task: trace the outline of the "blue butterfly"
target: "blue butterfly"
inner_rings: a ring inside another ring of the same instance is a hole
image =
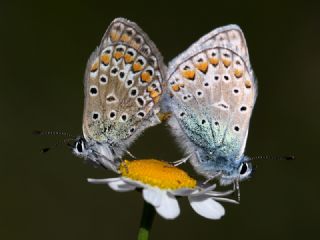
[[[170,62],[167,74],[167,82],[168,90],[162,102],[163,110],[173,113],[168,122],[174,136],[188,155],[182,162],[190,159],[195,171],[209,179],[218,179],[221,185],[233,184],[238,188],[239,181],[243,180],[249,177],[252,171],[252,165],[244,154],[250,119],[257,95],[257,84],[250,64],[247,46],[243,33],[237,25],[229,25],[214,30],[201,38],[184,52]]]
[[[87,64],[84,81],[85,99],[84,97],[83,130],[83,136],[77,138],[72,147],[73,153],[78,156],[116,172],[120,163],[124,153],[131,155],[127,149],[136,138],[145,130],[150,127],[160,123],[157,113],[159,112],[159,100],[162,95],[162,81],[164,74],[164,66],[161,55],[155,45],[141,28],[135,23],[123,18],[116,18],[111,23],[103,37],[100,44],[91,55]]]

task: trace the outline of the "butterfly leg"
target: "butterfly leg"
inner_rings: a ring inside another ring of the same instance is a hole
[[[97,155],[98,157],[93,161],[96,163],[100,166],[104,168],[104,169],[111,170],[116,173],[119,173],[118,167],[120,166],[115,162],[111,160],[105,156],[100,154],[96,152],[95,152]]]
[[[234,182],[233,186],[233,190],[236,192],[237,192],[238,201],[240,204],[240,190],[239,179],[236,179]]]
[[[127,175],[129,172],[128,166],[125,161],[122,161],[125,168]]]
[[[130,151],[126,150],[126,152],[131,158],[136,159],[136,158]]]
[[[111,170],[116,173],[119,173],[118,166],[113,162],[109,160],[102,162],[99,160],[97,160],[98,165],[102,167],[107,170]]]
[[[182,164],[187,162],[191,156],[193,154],[189,154],[188,156],[179,160],[175,161],[171,163],[174,167],[176,167]]]
[[[220,176],[222,172],[216,172],[214,175],[210,176],[207,180],[203,182],[203,185],[205,185],[209,183],[211,181]]]

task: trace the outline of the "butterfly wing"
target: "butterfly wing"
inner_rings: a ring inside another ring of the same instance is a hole
[[[173,116],[169,123],[173,130],[174,135],[182,139],[182,146],[190,152],[203,151],[210,154],[227,159],[237,159],[241,157],[244,151],[247,137],[250,119],[257,93],[257,86],[249,60],[248,50],[244,36],[240,28],[235,25],[229,25],[217,29],[204,36],[183,53],[170,62],[168,72],[168,94],[165,99],[164,106],[173,112]]]
[[[117,147],[124,150],[143,130],[160,122],[156,116],[159,106],[158,102],[162,92],[162,81],[164,74],[164,66],[162,58],[154,43],[148,37],[135,23],[122,18],[117,18],[111,23],[103,37],[100,46],[94,51],[89,59],[86,70],[84,82],[85,99],[83,119],[83,133],[86,140],[92,140],[102,143],[106,143],[110,146]]]

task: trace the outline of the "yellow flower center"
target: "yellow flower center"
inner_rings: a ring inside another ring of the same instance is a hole
[[[122,176],[153,186],[157,187],[161,189],[171,189],[173,190],[183,188],[195,188],[196,184],[196,180],[190,177],[186,172],[163,161],[152,159],[147,159],[143,160],[139,160],[129,161],[126,160],[122,162],[119,169]]]

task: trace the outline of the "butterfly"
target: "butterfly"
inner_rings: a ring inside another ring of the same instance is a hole
[[[100,44],[91,55],[87,64],[84,79],[84,103],[83,122],[82,126],[83,132],[83,136],[77,138],[72,146],[72,150],[74,154],[111,170],[116,171],[119,164],[124,153],[129,153],[127,149],[134,140],[146,129],[161,122],[156,114],[159,112],[159,100],[163,93],[162,84],[165,72],[165,68],[162,57],[155,45],[137,24],[123,18],[116,18],[111,23],[105,33]]]
[[[180,163],[190,159],[195,171],[209,179],[218,179],[221,185],[228,185],[232,183],[238,185],[240,181],[249,177],[252,171],[252,166],[249,158],[244,155],[245,146],[248,135],[250,119],[257,95],[257,83],[250,63],[246,41],[242,30],[236,25],[228,25],[212,31],[201,38],[169,63],[167,75],[168,91],[162,101],[163,109],[170,111],[172,115],[168,122],[172,132],[183,149],[188,153],[188,157],[183,159]]]

